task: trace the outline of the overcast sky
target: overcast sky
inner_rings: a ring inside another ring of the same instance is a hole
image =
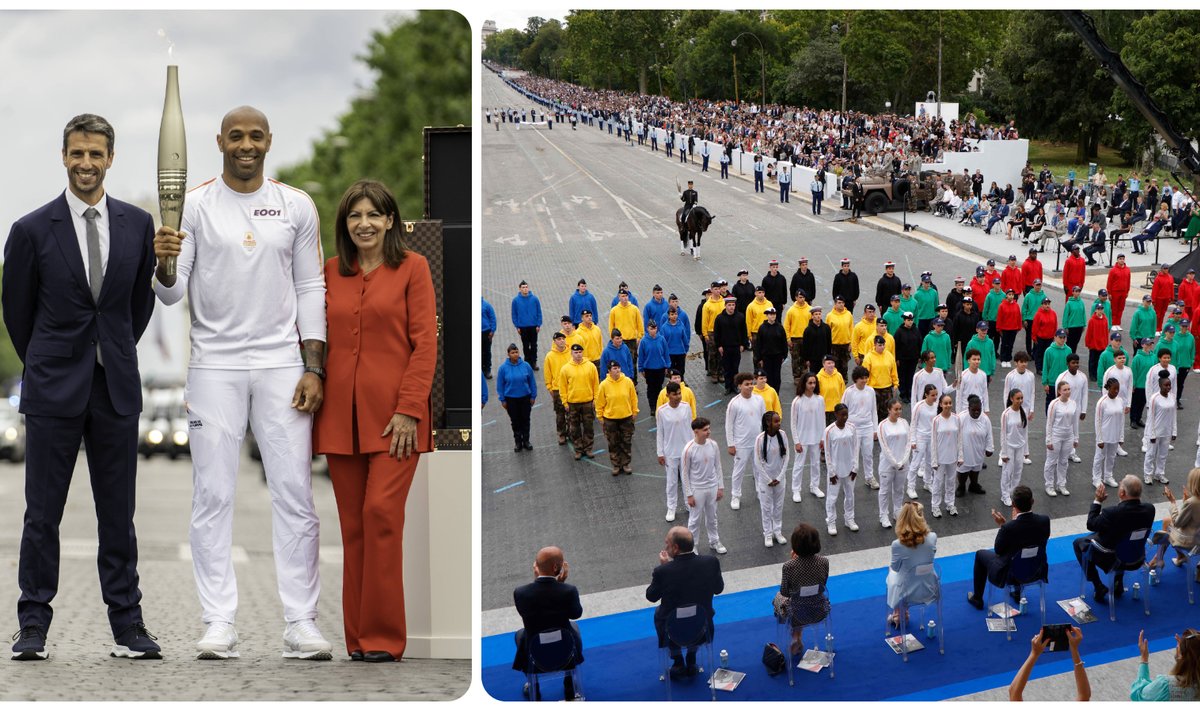
[[[495,20],[498,30],[514,28],[524,30],[530,17],[539,16],[545,19],[557,19],[563,22],[568,12],[560,8],[550,9],[511,9],[506,6],[502,9],[490,10],[485,13],[484,20],[488,19]]]
[[[377,11],[236,12],[226,11],[0,11],[0,123],[6,143],[0,184],[0,237],[6,239],[13,221],[51,200],[66,187],[66,173],[61,161],[62,129],[72,116],[87,112],[103,115],[116,128],[115,159],[104,186],[116,199],[156,205],[157,142],[164,96],[168,41],[157,34],[161,28],[174,43],[173,63],[178,64],[187,138],[189,187],[219,174],[222,167],[215,140],[221,118],[230,108],[249,103],[264,111],[270,122],[274,140],[267,161],[267,175],[308,156],[311,142],[336,126],[336,119],[348,109],[350,99],[373,82],[372,72],[355,57],[365,53],[373,30],[384,29],[395,12]]]

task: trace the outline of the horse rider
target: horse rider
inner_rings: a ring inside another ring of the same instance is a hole
[[[685,204],[681,216],[681,224],[685,226],[689,215],[691,211],[696,205],[698,201],[698,194],[694,187],[694,181],[690,180],[687,183],[687,189],[682,191],[680,200]]]

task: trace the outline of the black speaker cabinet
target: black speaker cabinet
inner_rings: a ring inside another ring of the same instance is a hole
[[[414,236],[417,225],[438,223],[439,252],[436,264],[430,259],[438,295],[440,331],[439,348],[441,366],[435,378],[434,399],[435,444],[440,449],[469,449],[471,445],[471,423],[475,405],[472,398],[472,385],[479,377],[472,364],[478,350],[473,340],[471,296],[474,282],[471,265],[472,243],[471,205],[471,127],[424,128],[425,162],[425,221],[414,224]],[[417,249],[429,257],[428,251]]]

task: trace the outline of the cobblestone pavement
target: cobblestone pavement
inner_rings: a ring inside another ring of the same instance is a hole
[[[0,664],[0,701],[19,700],[181,700],[445,700],[460,697],[470,684],[471,662],[464,660],[407,659],[400,664],[382,665],[351,663],[346,655],[341,623],[341,547],[334,496],[327,476],[314,473],[313,488],[322,527],[320,572],[322,584],[318,625],[334,647],[334,662],[307,662],[281,659],[282,610],[276,591],[271,549],[269,496],[258,464],[245,457],[239,476],[234,536],[240,603],[237,627],[241,641],[241,659],[206,663],[194,659],[194,644],[203,631],[187,542],[191,489],[191,461],[142,460],[139,467],[137,527],[143,609],[147,626],[164,650],[162,661],[135,661],[108,657],[111,638],[96,572],[95,518],[86,466],[81,452],[61,530],[63,540],[60,591],[54,603],[55,615],[48,642],[49,660],[43,663],[9,661],[6,646]],[[16,631],[17,565],[23,510],[24,466],[0,463],[0,605],[7,634]]]

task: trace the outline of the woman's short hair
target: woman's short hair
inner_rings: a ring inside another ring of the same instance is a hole
[[[808,557],[818,554],[821,549],[820,537],[816,528],[806,523],[800,523],[794,529],[790,538],[791,547],[798,557]]]
[[[335,229],[335,246],[339,261],[339,275],[350,276],[356,273],[358,261],[358,250],[349,233],[346,223],[347,216],[354,204],[365,198],[379,211],[392,218],[392,225],[383,235],[383,252],[384,264],[391,268],[397,268],[403,260],[408,250],[403,240],[401,222],[396,201],[390,190],[380,181],[369,179],[361,179],[352,184],[344,194],[338,206],[334,225]]]
[[[923,514],[923,506],[920,502],[909,500],[902,507],[895,523],[895,528],[897,539],[904,546],[914,548],[922,544],[930,531]]]

